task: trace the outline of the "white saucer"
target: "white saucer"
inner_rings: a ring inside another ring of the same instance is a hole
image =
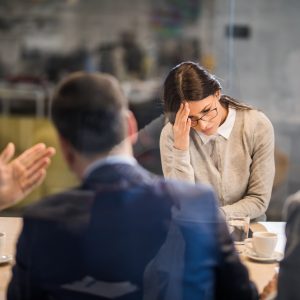
[[[0,264],[2,264],[10,262],[12,259],[12,255],[2,255],[4,256],[0,256]]]
[[[256,261],[265,262],[279,261],[283,259],[283,253],[275,251],[274,252],[271,257],[261,257],[257,255],[254,251],[248,248],[245,248],[243,255],[244,255],[249,258]]]

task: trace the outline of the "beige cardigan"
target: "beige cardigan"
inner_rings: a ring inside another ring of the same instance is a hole
[[[189,181],[195,183],[199,182],[209,184],[213,186],[217,194],[222,211],[227,215],[232,212],[240,212],[248,214],[252,220],[253,219],[264,215],[270,200],[275,171],[274,154],[274,132],[272,124],[269,120],[262,112],[255,110],[237,110],[234,126],[228,140],[221,136],[218,136],[215,142],[215,159],[217,160],[219,168],[216,167],[212,159],[206,151],[202,141],[193,128],[190,133],[190,145],[189,150],[184,151],[173,148],[173,129],[171,124],[167,123],[162,131],[160,139],[160,147],[162,164],[164,176],[170,178]]]

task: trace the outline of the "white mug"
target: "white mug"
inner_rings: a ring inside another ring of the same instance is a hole
[[[0,233],[0,258],[4,255],[5,241],[5,233],[1,232]]]
[[[272,256],[276,246],[278,238],[276,233],[264,231],[259,231],[261,232],[254,232],[251,240],[252,242],[252,247],[256,254],[261,257],[268,258]]]

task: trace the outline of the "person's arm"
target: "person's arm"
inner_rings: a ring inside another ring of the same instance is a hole
[[[269,204],[275,172],[274,151],[274,132],[272,124],[262,113],[261,116],[258,120],[254,120],[256,124],[255,125],[253,134],[253,145],[252,162],[250,168],[250,174],[248,188],[243,198],[231,205],[222,206],[221,210],[227,215],[233,212],[240,212],[248,214],[251,220],[264,214]]]
[[[189,108],[188,103],[182,103],[176,115],[174,126],[169,123],[163,128],[160,139],[160,146],[162,167],[164,175],[167,178],[182,180],[188,181],[195,184],[194,172],[193,168],[190,162],[190,155],[189,150],[190,142],[190,138],[191,120],[188,118],[189,114]]]
[[[44,181],[46,174],[46,170],[50,163],[50,158],[54,155],[55,151],[52,147],[47,148],[43,143],[39,143],[25,151],[18,157],[11,161],[15,151],[14,143],[9,143],[0,155],[0,210],[16,204],[20,201],[34,189]]]
[[[173,137],[172,126],[169,122],[163,129],[161,133],[160,140],[160,149],[162,168],[165,179],[166,178],[188,181],[195,184],[194,170],[190,162],[190,155],[189,150],[179,150],[174,147],[174,142]]]

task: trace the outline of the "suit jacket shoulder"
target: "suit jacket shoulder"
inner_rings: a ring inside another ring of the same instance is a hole
[[[299,276],[300,260],[300,239],[299,235],[300,229],[300,192],[296,192],[298,193],[292,195],[287,199],[286,204],[284,210],[284,215],[287,221],[286,228],[286,234],[287,240],[285,249],[284,258],[280,263],[280,267],[278,283],[278,300],[291,299],[298,299],[300,280]]]

